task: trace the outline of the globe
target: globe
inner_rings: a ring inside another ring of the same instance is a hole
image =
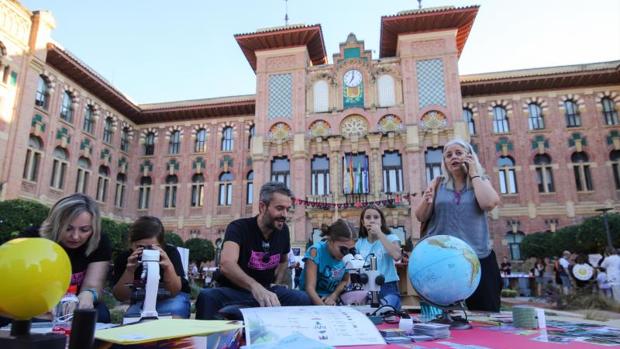
[[[413,287],[422,298],[432,304],[445,307],[464,300],[473,294],[480,282],[481,270],[479,259],[473,249],[461,239],[447,235],[434,235],[420,241],[413,250],[408,265],[408,277]]]

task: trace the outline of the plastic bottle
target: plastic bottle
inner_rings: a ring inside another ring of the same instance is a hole
[[[70,285],[65,295],[61,299],[54,309],[53,314],[53,319],[52,323],[54,332],[58,332],[68,334],[70,334],[72,322],[73,312],[78,306],[79,300],[77,296],[77,285]]]

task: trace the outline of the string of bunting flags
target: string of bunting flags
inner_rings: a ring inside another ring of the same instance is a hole
[[[296,205],[326,210],[354,208],[363,208],[369,206],[388,207],[403,204],[411,204],[411,199],[417,195],[417,193],[398,193],[396,194],[388,194],[386,199],[370,201],[367,200],[368,194],[346,194],[345,197],[346,201],[342,203],[328,202],[327,198],[323,199],[311,199],[309,200],[305,199],[293,198],[293,203]]]

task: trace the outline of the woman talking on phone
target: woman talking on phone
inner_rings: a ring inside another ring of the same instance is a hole
[[[436,177],[425,191],[421,202],[417,208],[415,213],[418,220],[426,224],[426,235],[451,235],[464,241],[472,247],[480,260],[481,266],[481,281],[474,294],[465,301],[469,310],[491,311],[498,312],[500,308],[501,278],[494,251],[491,248],[487,218],[486,214],[500,203],[500,198],[492,186],[482,167],[476,154],[470,144],[460,139],[453,139],[444,146],[442,166],[443,176]]]

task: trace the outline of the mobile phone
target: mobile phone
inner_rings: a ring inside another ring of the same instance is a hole
[[[464,162],[462,163],[463,169],[467,175],[468,171],[469,173],[469,167],[468,163]]]

